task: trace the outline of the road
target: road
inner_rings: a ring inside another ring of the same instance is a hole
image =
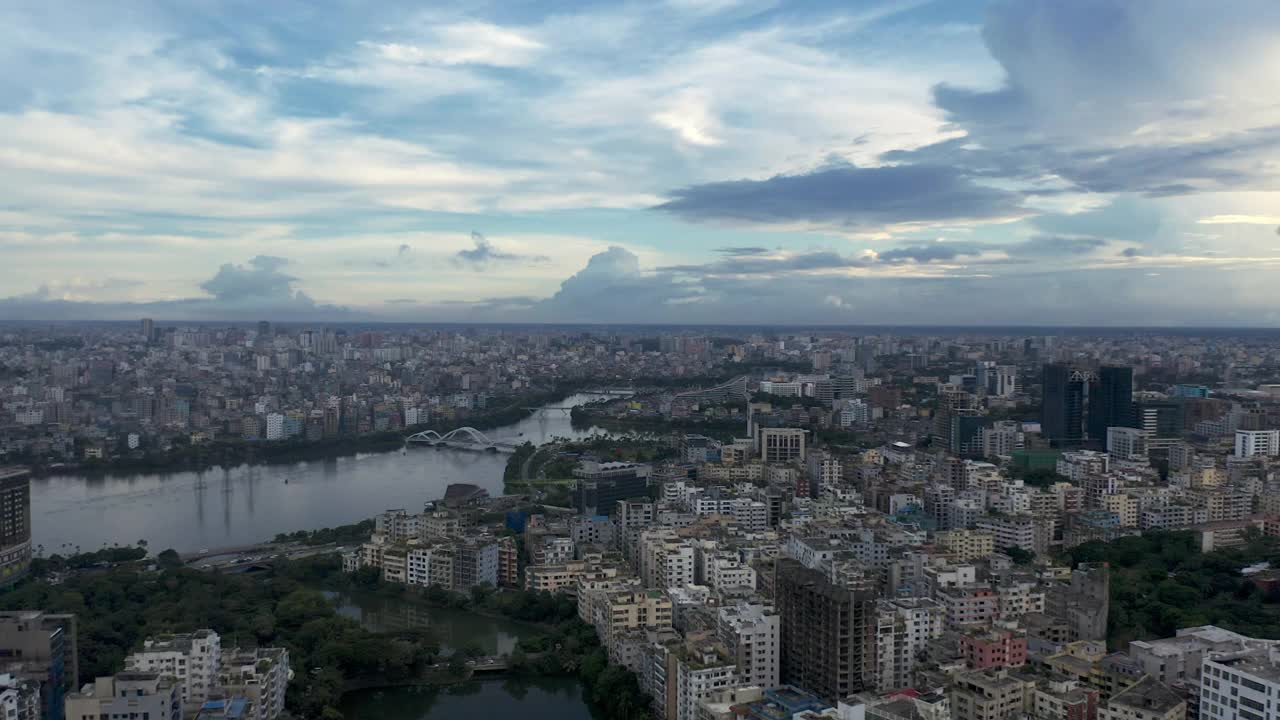
[[[311,546],[296,543],[264,543],[255,545],[213,549],[208,552],[186,555],[182,557],[185,564],[203,570],[222,570],[253,567],[271,563],[277,559],[299,559],[316,555],[343,552],[347,547],[334,544]]]

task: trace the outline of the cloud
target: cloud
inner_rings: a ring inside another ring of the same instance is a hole
[[[340,306],[318,303],[294,286],[298,279],[281,271],[291,261],[283,257],[258,255],[244,264],[224,263],[211,278],[199,285],[209,296],[145,302],[95,301],[77,294],[60,292],[59,288],[101,289],[138,286],[136,281],[105,280],[100,282],[72,281],[46,284],[34,292],[0,299],[0,319],[24,319],[35,317],[50,319],[132,319],[149,316],[171,320],[239,320],[255,318],[269,318],[283,320],[356,317],[349,309]]]
[[[542,255],[524,255],[501,251],[483,235],[475,231],[471,232],[472,248],[460,250],[452,257],[455,265],[467,266],[477,270],[482,269],[498,263],[540,263],[549,262],[549,257]]]
[[[713,251],[717,253],[728,256],[744,256],[763,255],[770,252],[768,248],[757,246],[727,246],[717,248]]]
[[[966,136],[916,150],[886,154],[894,162],[948,163],[992,176],[1032,183],[1053,179],[1088,193],[1137,193],[1159,197],[1244,188],[1279,187],[1275,160],[1280,158],[1280,109],[1272,98],[1248,92],[1247,88],[1280,86],[1280,54],[1272,40],[1280,28],[1280,6],[1269,0],[1241,0],[1226,10],[1194,0],[1176,0],[1138,5],[1124,0],[998,0],[989,6],[983,32],[984,43],[1005,74],[1000,88],[979,90],[943,84],[934,89],[934,102]]]
[[[811,224],[858,230],[870,230],[899,226],[1008,220],[1029,215],[1018,194],[979,184],[953,168],[941,166],[908,165],[865,168],[844,164],[801,175],[780,175],[764,180],[738,180],[693,186],[674,191],[672,199],[656,208],[688,220],[769,225]]]
[[[261,300],[267,302],[278,301],[293,302],[306,297],[300,291],[294,292],[293,285],[298,279],[279,270],[289,264],[289,260],[275,256],[259,255],[249,260],[247,265],[223,264],[212,278],[199,286],[213,296],[215,300],[241,302]]]
[[[1199,224],[1215,225],[1224,224],[1267,225],[1280,225],[1280,215],[1248,215],[1228,214],[1226,215],[1215,215],[1203,218],[1198,221]]]

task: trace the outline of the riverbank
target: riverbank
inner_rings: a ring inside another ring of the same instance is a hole
[[[531,416],[536,410],[529,409],[558,403],[584,391],[589,383],[566,383],[549,390],[524,394],[511,398],[501,407],[464,415],[445,421],[433,421],[399,429],[315,440],[295,439],[279,441],[245,440],[222,440],[192,444],[176,444],[167,451],[159,451],[102,460],[91,458],[79,463],[46,463],[37,458],[27,458],[25,462],[36,478],[74,473],[91,476],[132,473],[197,472],[215,468],[229,468],[244,465],[272,465],[347,457],[365,453],[389,452],[403,447],[405,436],[430,429],[443,433],[464,425],[485,431],[513,425]]]

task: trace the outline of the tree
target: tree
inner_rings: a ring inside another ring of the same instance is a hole
[[[1009,556],[1015,564],[1022,565],[1028,565],[1033,563],[1035,559],[1035,553],[1026,550],[1020,547],[1014,546],[1009,546],[1001,550],[1002,553]]]
[[[161,569],[175,569],[183,566],[183,562],[176,550],[171,548],[163,551],[157,556],[157,563]]]

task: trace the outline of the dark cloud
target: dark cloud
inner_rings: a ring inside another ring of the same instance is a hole
[[[728,256],[750,256],[767,254],[771,251],[767,248],[756,246],[731,246],[716,248],[713,252]]]
[[[472,267],[474,269],[481,269],[497,263],[512,262],[539,263],[549,261],[548,257],[540,255],[523,255],[501,251],[482,234],[472,231],[471,236],[473,248],[462,250],[455,254],[453,260],[455,265]]]
[[[802,175],[778,176],[762,181],[744,180],[711,183],[675,190],[672,199],[656,208],[689,220],[771,224],[805,222],[852,228],[873,228],[906,223],[932,223],[1003,218],[1028,215],[1017,194],[975,183],[968,175],[947,166],[921,164],[864,168],[848,165],[830,167]]]
[[[940,241],[899,246],[875,254],[843,255],[833,250],[818,250],[796,253],[786,252],[732,255],[709,263],[660,267],[658,271],[690,275],[755,275],[816,272],[846,268],[863,268],[961,261],[971,264],[1004,264],[1033,261],[1038,258],[1058,256],[1084,255],[1106,246],[1108,241],[1100,237],[1039,235],[1018,243],[998,243],[967,241]],[[1000,254],[1006,257],[981,258],[986,254]]]

